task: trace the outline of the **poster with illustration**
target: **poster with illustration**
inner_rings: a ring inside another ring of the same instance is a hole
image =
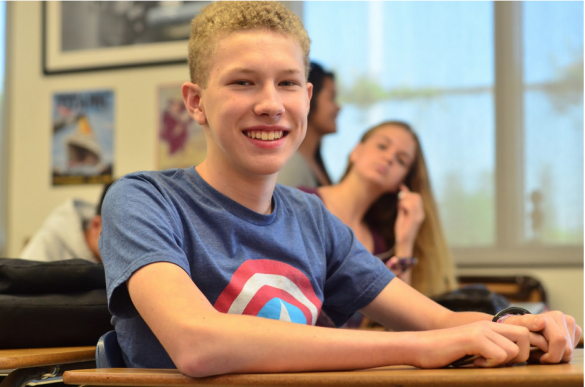
[[[158,169],[162,170],[174,168],[185,168],[196,165],[203,161],[206,156],[206,142],[203,128],[194,121],[189,115],[184,105],[181,93],[181,84],[162,86],[159,89],[158,107],[159,117],[158,148],[159,158]]]
[[[112,181],[112,171],[114,163],[113,143],[114,133],[114,92],[107,90],[95,90],[82,92],[56,93],[53,98],[52,125],[53,129],[52,150],[52,165],[53,185],[94,184],[104,184]]]

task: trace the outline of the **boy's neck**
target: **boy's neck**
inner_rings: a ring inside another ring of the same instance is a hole
[[[272,211],[272,196],[276,182],[276,175],[245,177],[238,173],[227,168],[213,168],[205,159],[202,163],[195,167],[200,176],[210,185],[219,192],[247,208],[261,214],[270,214]]]

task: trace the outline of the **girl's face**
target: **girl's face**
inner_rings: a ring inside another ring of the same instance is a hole
[[[350,160],[353,164],[352,170],[364,179],[380,186],[386,192],[397,192],[400,186],[409,172],[415,160],[417,147],[414,137],[406,130],[398,126],[388,125],[375,130],[363,143],[358,144],[351,153]]]
[[[337,132],[336,119],[340,109],[336,102],[336,90],[334,80],[330,77],[323,78],[324,79],[322,88],[318,95],[314,96],[316,99],[316,109],[310,113],[308,124],[311,131],[313,131],[321,135],[325,135]]]

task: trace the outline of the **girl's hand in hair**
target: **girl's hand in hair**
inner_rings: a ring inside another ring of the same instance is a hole
[[[400,257],[407,257],[413,255],[413,251],[414,243],[420,227],[425,218],[425,215],[422,198],[418,193],[412,192],[402,183],[398,197],[398,215],[394,226],[395,236],[395,254]]]
[[[385,263],[388,268],[399,278],[406,283],[410,285],[411,283],[411,278],[412,268],[416,263],[415,259],[413,263],[413,258],[399,258],[394,256]]]

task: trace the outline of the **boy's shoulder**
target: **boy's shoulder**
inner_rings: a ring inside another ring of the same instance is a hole
[[[120,181],[129,180],[164,180],[175,179],[187,175],[189,169],[194,168],[193,167],[189,168],[181,169],[178,168],[174,169],[170,169],[159,171],[146,170],[142,171],[136,171],[125,175],[116,182]]]
[[[127,174],[115,181],[110,188],[130,185],[134,185],[142,183],[147,183],[155,186],[173,184],[180,184],[190,180],[189,176],[193,174],[188,171],[194,167],[181,169],[170,169],[159,171],[138,171]]]
[[[322,202],[319,197],[313,194],[305,192],[297,188],[286,186],[280,184],[276,184],[275,193],[281,197],[283,201],[287,203],[287,207],[293,210],[303,208],[307,208],[314,211],[321,211],[324,207]]]
[[[138,171],[127,174],[115,181],[107,190],[107,195],[111,201],[113,197],[124,198],[129,198],[137,194],[145,194],[149,196],[164,192],[168,193],[184,191],[193,185],[193,174],[189,171],[195,168],[186,168],[184,169],[171,169],[160,171]]]

